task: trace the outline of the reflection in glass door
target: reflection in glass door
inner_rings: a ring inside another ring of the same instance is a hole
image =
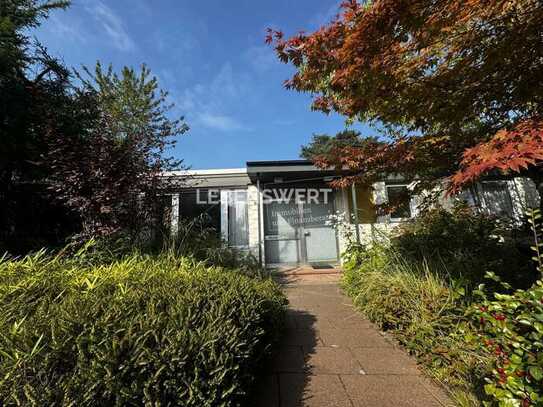
[[[269,264],[298,264],[300,261],[300,255],[299,232],[297,224],[299,219],[299,206],[293,201],[287,202],[269,202],[264,205],[264,215],[265,246],[266,262]]]
[[[331,226],[326,223],[329,217],[334,211],[333,199],[330,196],[326,197],[321,193],[317,202],[312,201],[304,204],[303,209],[304,214],[302,223],[305,251],[305,263],[313,264],[314,263],[328,263],[335,264],[338,259],[338,254],[336,232]]]
[[[221,190],[221,230],[223,238],[227,241],[229,246],[244,249],[248,248],[249,243],[248,238],[248,217],[247,194],[247,190]]]
[[[264,232],[266,264],[271,265],[290,265],[323,263],[336,264],[338,259],[337,240],[335,230],[327,224],[327,220],[334,210],[332,193],[325,194],[321,193],[316,200],[310,200],[298,203],[293,199],[289,200],[269,202],[264,204]]]

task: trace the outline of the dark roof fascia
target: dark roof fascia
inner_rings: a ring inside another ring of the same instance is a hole
[[[248,169],[252,167],[267,167],[290,166],[312,166],[313,162],[309,160],[268,160],[264,161],[246,161],[246,165]]]

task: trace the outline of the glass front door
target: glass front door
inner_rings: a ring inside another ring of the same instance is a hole
[[[313,195],[311,199],[306,199],[299,201],[293,198],[264,202],[264,239],[266,264],[273,266],[280,265],[318,264],[327,263],[332,265],[337,263],[338,256],[337,240],[335,230],[326,222],[334,210],[332,193],[319,193],[318,196]],[[283,193],[276,196],[293,196],[294,194]]]
[[[330,196],[326,199],[325,195],[320,193],[318,201],[306,202],[303,206],[303,218],[306,222],[302,222],[302,228],[303,232],[306,258],[305,263],[313,264],[318,263],[329,263],[336,264],[338,257],[336,231],[326,222],[334,211],[333,201]]]

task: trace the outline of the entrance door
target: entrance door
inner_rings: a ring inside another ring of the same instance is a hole
[[[264,204],[264,229],[265,235],[264,239],[266,263],[269,265],[297,265],[300,261],[300,241],[299,218],[299,206],[294,202],[289,201],[287,202],[271,202]]]
[[[303,219],[306,221],[302,223],[305,251],[305,263],[311,264],[318,263],[328,263],[335,264],[338,259],[338,253],[336,232],[327,222],[329,218],[334,212],[333,200],[331,194],[320,193],[317,202],[313,201],[303,204]]]
[[[264,205],[264,217],[265,247],[266,263],[273,266],[278,265],[320,264],[335,265],[338,260],[338,248],[335,230],[327,224],[327,220],[334,210],[333,197],[330,192],[321,192],[317,198],[298,203],[293,200],[278,202],[271,202]]]

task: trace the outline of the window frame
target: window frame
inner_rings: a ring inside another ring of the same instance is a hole
[[[220,192],[221,210],[220,208],[221,218],[221,234],[228,247],[244,250],[249,249],[250,245],[250,241],[249,234],[250,236],[249,215],[249,196],[247,188],[221,188]],[[246,197],[245,206],[246,230],[246,237],[247,245],[235,245],[230,242],[229,217],[230,213],[229,202],[230,193],[237,194],[241,192],[245,193]]]
[[[392,222],[400,222],[408,220],[413,218],[414,214],[411,205],[412,201],[411,197],[408,202],[408,206],[409,216],[407,217],[393,217],[392,213],[388,215],[389,220]],[[409,190],[409,185],[411,184],[400,183],[402,184],[385,184],[385,190],[387,203],[391,202],[390,201],[389,194],[389,188],[400,187],[407,188],[405,189]]]

